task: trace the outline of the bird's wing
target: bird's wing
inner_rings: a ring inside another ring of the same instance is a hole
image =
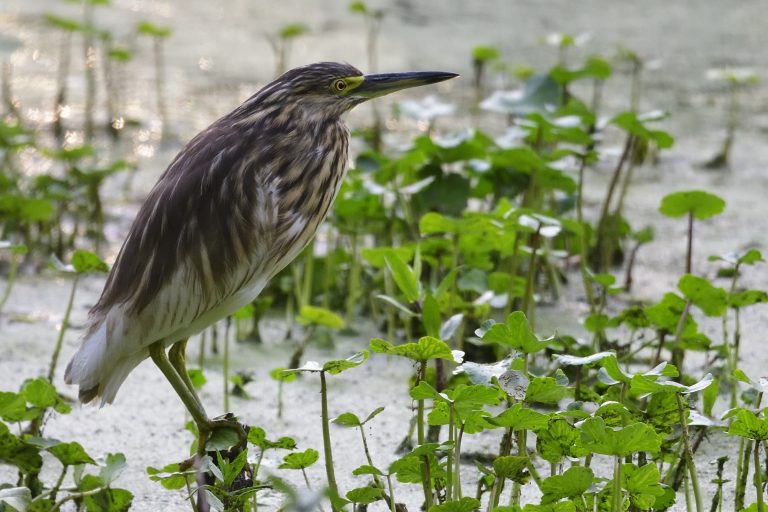
[[[110,273],[100,299],[91,312],[91,332],[96,330],[113,306],[120,306],[126,316],[135,317],[152,304],[162,290],[169,286],[180,287],[172,294],[180,300],[197,301],[193,309],[204,311],[237,290],[242,269],[252,257],[255,244],[269,244],[270,233],[277,228],[275,219],[268,215],[254,216],[254,209],[277,214],[267,184],[247,183],[238,180],[255,180],[252,169],[260,166],[258,155],[249,156],[251,145],[225,126],[215,123],[192,140],[179,154],[161,177],[140,209]]]

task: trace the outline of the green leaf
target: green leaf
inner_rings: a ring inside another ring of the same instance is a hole
[[[187,369],[187,373],[194,388],[199,389],[206,384],[207,380],[203,373],[202,369],[198,368],[190,368],[192,369]]]
[[[126,459],[123,453],[110,453],[106,455],[105,464],[100,471],[99,476],[105,486],[109,486],[120,476],[127,466]]]
[[[370,413],[362,423],[362,424],[366,424],[379,414],[384,411],[385,407],[384,406],[380,406]]]
[[[281,469],[291,469],[296,470],[305,469],[315,463],[319,458],[319,453],[315,450],[310,448],[302,452],[296,452],[286,455],[283,459],[284,462],[278,466]]]
[[[725,207],[725,201],[716,195],[707,192],[696,190],[672,193],[663,198],[659,210],[663,215],[675,218],[685,216],[691,212],[696,219],[703,220],[722,213]]]
[[[38,472],[42,466],[42,460],[37,447],[26,443],[10,432],[8,428],[4,423],[0,422],[0,461],[17,467],[23,473],[31,473]]]
[[[585,420],[581,427],[581,443],[584,448],[599,454],[623,457],[635,452],[644,451],[656,453],[660,450],[662,438],[656,433],[652,427],[644,423],[635,423],[616,430],[606,425],[603,419],[598,416]]]
[[[21,395],[25,398],[27,402],[36,407],[43,408],[53,407],[59,400],[56,390],[45,378],[38,378],[26,381],[22,387],[21,391]]]
[[[569,397],[573,395],[573,389],[558,384],[555,378],[549,377],[535,377],[531,380],[526,392],[525,401],[529,403],[536,403],[555,404],[564,398]]]
[[[64,465],[95,464],[95,461],[88,455],[80,444],[76,442],[69,442],[67,443],[60,443],[47,449],[50,453],[60,461]]]
[[[686,298],[690,300],[692,304],[700,308],[705,315],[712,317],[717,317],[722,315],[727,310],[728,304],[728,295],[725,289],[713,286],[709,280],[686,273],[678,282],[678,288]]]
[[[516,115],[526,115],[535,112],[545,114],[558,107],[562,104],[562,87],[548,74],[537,74],[529,78],[526,82],[521,96],[496,95],[486,100],[480,105],[486,109]]]
[[[474,498],[468,497],[463,497],[458,500],[447,501],[447,502],[430,507],[429,512],[472,512],[480,508],[480,501]]]
[[[333,360],[325,362],[322,367],[322,370],[332,375],[338,374],[342,372],[360,365],[367,360],[369,356],[369,351],[363,350],[343,360]]]
[[[547,478],[542,482],[541,489],[543,493],[542,503],[552,503],[564,498],[574,498],[582,495],[589,489],[594,480],[594,475],[591,469],[583,466],[573,466],[560,475],[554,475]]]
[[[271,370],[270,373],[270,378],[277,381],[288,382],[293,382],[296,378],[296,373],[290,373],[286,372],[286,368],[279,367]]]
[[[356,476],[365,475],[371,475],[384,476],[383,472],[374,466],[368,465],[362,465],[352,471],[352,474]]]
[[[219,428],[214,430],[208,439],[205,445],[206,451],[224,451],[228,450],[239,443],[240,439],[238,434],[233,428]]]
[[[549,420],[548,416],[546,415],[525,407],[520,403],[516,403],[497,416],[492,418],[488,418],[488,422],[497,426],[511,429],[515,431],[526,430],[532,430],[536,431],[547,427]]]
[[[454,361],[454,356],[450,348],[445,342],[433,337],[426,336],[419,339],[418,343],[408,343],[395,346],[387,341],[376,338],[372,339],[370,343],[370,349],[374,352],[405,357],[417,361],[423,361],[433,359],[441,359]]]
[[[127,512],[132,504],[133,494],[124,489],[110,488],[106,488],[95,494],[89,495],[83,498],[83,502],[86,512]],[[80,490],[84,491],[97,489],[104,484],[99,478],[92,475],[86,475],[83,479],[80,485]]]
[[[448,233],[453,234],[459,232],[459,221],[451,217],[434,212],[428,212],[420,219],[419,226],[419,230],[422,235],[427,235],[439,233]]]
[[[279,34],[280,39],[290,39],[298,37],[310,31],[306,25],[299,23],[293,23],[285,25],[280,29]]]
[[[417,400],[424,400],[429,399],[446,401],[446,399],[431,386],[428,382],[424,381],[420,381],[417,385],[412,388],[409,393],[412,399]]]
[[[549,341],[540,341],[534,334],[524,313],[519,310],[510,314],[504,324],[498,323],[491,326],[482,336],[484,341],[494,343],[525,352],[527,354],[535,353],[542,350],[548,346]]]
[[[648,510],[653,507],[658,496],[663,496],[665,492],[660,483],[660,474],[655,464],[652,463],[639,467],[633,464],[622,464],[623,487],[629,492],[631,503],[640,510]]]
[[[703,411],[706,416],[712,416],[712,412],[717,399],[719,394],[719,382],[717,379],[713,379],[711,383],[707,387],[703,389],[702,396],[703,407]]]
[[[393,278],[401,291],[409,302],[415,302],[421,297],[421,284],[418,277],[413,271],[398,254],[394,253],[385,257],[385,261],[391,273]]]
[[[524,480],[528,477],[527,468],[530,459],[526,456],[516,456],[510,455],[497,457],[493,462],[493,467],[495,475],[499,478],[504,479],[509,479],[521,483],[525,483]]]
[[[553,464],[559,463],[564,456],[573,457],[579,457],[585,455],[587,452],[581,449],[578,442],[580,437],[579,431],[562,418],[554,418],[549,420],[549,424],[547,428],[543,428],[537,431],[537,451],[543,459]]]
[[[26,402],[25,398],[20,394],[9,392],[0,392],[0,418],[9,422],[15,422],[22,421],[25,417],[27,413]]]
[[[169,37],[172,33],[172,29],[168,27],[156,25],[148,21],[140,21],[137,25],[137,31],[141,34],[147,35],[151,37],[161,38],[165,38]]]
[[[360,488],[353,489],[346,493],[346,498],[353,503],[368,504],[372,503],[381,499],[382,495],[382,489],[371,487],[358,487]]]
[[[362,425],[361,421],[355,414],[347,412],[340,415],[332,420],[331,422],[342,426],[349,427],[357,427]]]
[[[83,29],[82,25],[76,20],[62,17],[58,16],[48,13],[47,12],[44,16],[47,23],[52,26],[66,31],[73,32],[77,32]]]
[[[398,481],[404,483],[420,483],[422,478],[421,470],[422,458],[418,456],[408,455],[395,461],[389,466],[388,471],[390,475],[396,475]]]
[[[149,476],[150,480],[158,482],[166,489],[171,490],[177,490],[185,487],[188,481],[195,478],[197,471],[194,467],[186,471],[181,471],[178,463],[167,465],[160,469],[152,467],[147,467],[146,470]]]
[[[713,375],[707,374],[698,382],[689,386],[686,386],[675,381],[659,381],[652,375],[642,375],[638,374],[633,376],[630,385],[633,392],[643,395],[656,393],[673,392],[684,394],[688,394],[704,390],[713,382]]]
[[[23,487],[11,487],[7,488],[0,488],[0,505],[4,505],[10,507],[15,510],[22,512],[26,511],[31,501],[31,492],[29,488]]]
[[[109,271],[108,267],[98,256],[91,252],[83,250],[76,250],[72,257],[72,264],[75,270],[78,274],[93,273],[99,272],[100,273],[105,273]]]
[[[754,412],[743,408],[736,411],[735,417],[728,430],[728,434],[747,438],[760,441],[768,440],[768,420],[759,418]]]
[[[378,247],[374,248],[363,248],[360,255],[372,266],[375,268],[384,268],[386,265],[386,258],[395,255],[404,261],[409,261],[413,255],[413,250],[409,247]]]
[[[481,45],[472,48],[472,56],[473,60],[482,62],[486,62],[499,59],[501,55],[500,51],[496,47],[492,46],[485,46]]]
[[[299,322],[305,325],[312,324],[324,326],[334,330],[342,329],[345,325],[344,320],[337,314],[325,308],[307,305],[301,307],[299,319]]]
[[[761,304],[768,303],[768,293],[762,290],[749,289],[751,290],[747,290],[737,291],[730,294],[728,298],[728,305],[732,308],[741,308],[757,304]]]

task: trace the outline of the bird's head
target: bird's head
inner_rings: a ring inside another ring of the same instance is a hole
[[[443,72],[411,72],[364,75],[361,71],[348,64],[328,62],[322,62],[289,70],[259,92],[262,101],[279,98],[283,102],[289,98],[293,104],[323,117],[336,117],[348,111],[362,102],[403,89],[436,83],[459,76],[455,73]]]

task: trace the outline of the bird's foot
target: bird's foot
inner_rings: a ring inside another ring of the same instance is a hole
[[[210,419],[205,423],[198,426],[201,436],[204,437],[206,442],[211,440],[218,431],[225,436],[228,435],[221,431],[234,432],[237,438],[235,442],[234,438],[231,447],[236,447],[245,446],[247,439],[247,426],[239,422],[235,416],[230,412],[222,416]]]

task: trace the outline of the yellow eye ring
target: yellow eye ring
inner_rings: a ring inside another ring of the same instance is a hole
[[[334,82],[332,86],[333,90],[337,92],[342,92],[347,89],[348,85],[347,84],[344,80],[340,79]]]

